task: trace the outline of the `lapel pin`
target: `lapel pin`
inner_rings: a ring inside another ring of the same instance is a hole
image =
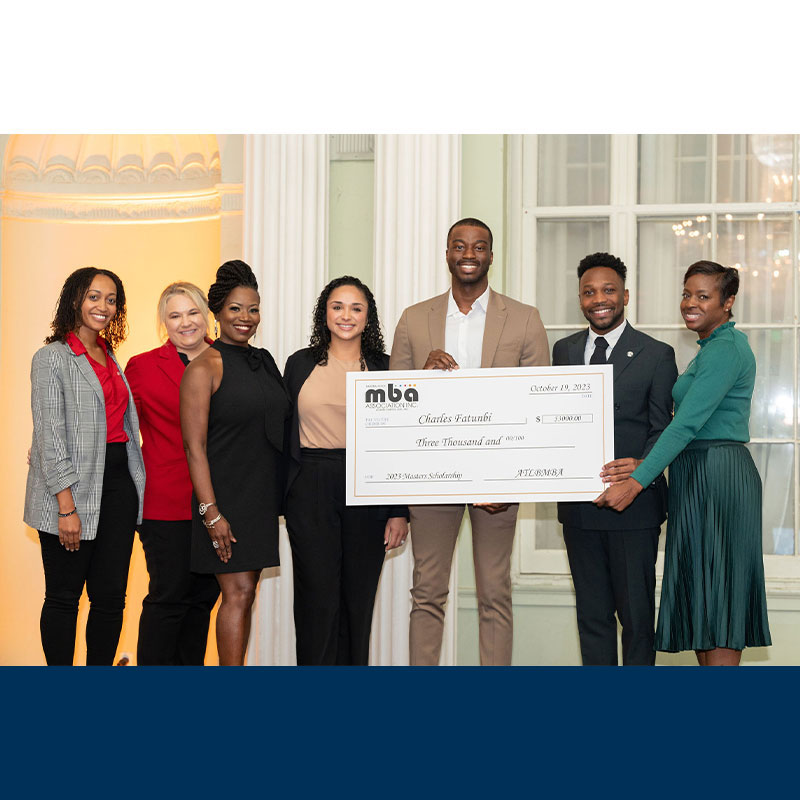
[[[634,356],[633,351],[628,351],[626,356],[630,358]]]

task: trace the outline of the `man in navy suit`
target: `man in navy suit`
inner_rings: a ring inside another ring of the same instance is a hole
[[[623,665],[654,665],[655,568],[660,527],[666,517],[667,487],[663,473],[622,513],[590,503],[558,503],[558,518],[561,522],[576,595],[576,610],[583,665],[617,665],[617,616],[622,627]],[[552,365],[613,364],[614,379],[615,460],[604,466],[601,474],[608,483],[627,478],[646,455],[672,418],[672,387],[678,375],[673,347],[634,329],[624,318],[629,296],[625,283],[627,268],[620,259],[606,252],[585,256],[578,268],[580,308],[590,328],[555,342]]]

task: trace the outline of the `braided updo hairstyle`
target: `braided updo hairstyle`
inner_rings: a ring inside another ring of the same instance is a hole
[[[342,276],[329,282],[320,294],[313,313],[312,330],[310,340],[310,347],[315,363],[323,366],[328,363],[328,350],[331,340],[331,334],[327,324],[327,302],[332,292],[342,286],[353,286],[363,293],[367,301],[367,319],[361,340],[361,371],[366,369],[365,358],[379,358],[384,352],[385,348],[379,320],[376,302],[368,286],[354,276]]]
[[[217,269],[215,282],[208,289],[208,308],[216,316],[222,309],[226,299],[230,292],[239,287],[247,287],[258,291],[258,285],[257,280],[250,266],[241,260],[232,260],[224,263]]]

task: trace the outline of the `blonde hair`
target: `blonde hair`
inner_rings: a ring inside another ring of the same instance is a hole
[[[209,329],[208,322],[208,302],[205,294],[198,286],[189,282],[179,281],[170,284],[164,289],[159,299],[157,309],[157,324],[159,337],[163,342],[166,338],[166,308],[169,298],[176,295],[185,295],[200,311],[203,316],[207,334]]]

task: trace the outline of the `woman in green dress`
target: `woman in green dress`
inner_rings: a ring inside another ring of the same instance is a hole
[[[631,472],[615,460],[604,466],[601,476],[610,486],[594,502],[621,511],[669,465],[669,512],[662,593],[655,643],[656,650],[671,652],[693,649],[701,666],[738,665],[744,647],[771,645],[766,606],[761,531],[762,484],[754,463],[744,443],[749,442],[749,417],[756,370],[755,360],[745,334],[735,329],[731,313],[740,282],[737,271],[706,260],[690,265],[684,277],[681,312],[687,328],[698,334],[700,351],[674,385],[675,416],[645,459]]]

